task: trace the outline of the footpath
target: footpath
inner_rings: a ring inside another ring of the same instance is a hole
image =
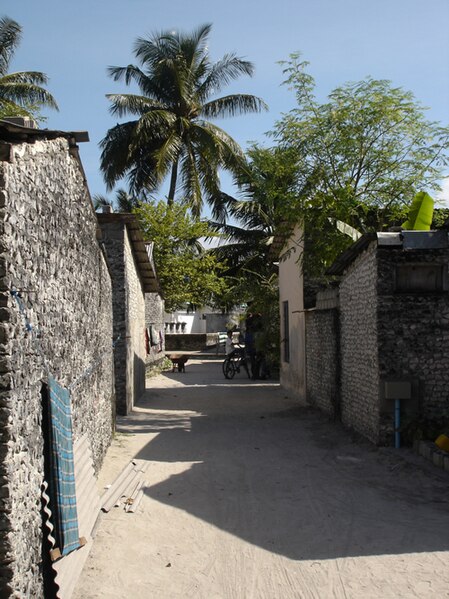
[[[98,481],[101,491],[116,479],[133,457],[147,462],[143,498],[135,514],[116,507],[100,518],[94,544],[73,599],[190,599],[397,599],[449,597],[449,473],[438,469],[408,449],[379,449],[351,435],[338,424],[329,422],[321,414],[287,397],[274,381],[249,381],[244,373],[227,382],[221,371],[221,360],[192,360],[187,363],[185,373],[166,373],[147,380],[147,393],[131,415],[118,420],[118,433],[107,454]]]

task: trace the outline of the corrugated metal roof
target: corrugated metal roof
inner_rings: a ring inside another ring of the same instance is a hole
[[[63,137],[67,139],[74,144],[89,141],[89,136],[87,131],[67,131],[44,129],[40,129],[33,127],[28,127],[24,126],[4,120],[0,120],[0,140],[11,143],[17,143],[32,142],[37,139],[55,139]]]

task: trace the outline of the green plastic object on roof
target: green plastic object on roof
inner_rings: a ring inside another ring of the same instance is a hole
[[[434,200],[430,195],[423,191],[416,193],[409,211],[408,219],[402,224],[402,228],[408,230],[415,230],[426,231],[430,230],[432,222],[434,205]]]

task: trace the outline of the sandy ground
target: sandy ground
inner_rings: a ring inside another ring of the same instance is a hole
[[[99,487],[112,482],[133,456],[148,460],[145,494],[137,514],[128,514],[118,507],[101,517],[94,545],[73,598],[228,599],[352,598],[357,599],[449,597],[449,473],[437,469],[407,449],[376,449],[308,408],[290,400],[274,382],[252,382],[239,375],[232,381],[224,381],[219,361],[189,361],[185,373],[171,373],[150,379],[147,394],[133,414],[119,421],[119,433],[107,455],[99,479]]]

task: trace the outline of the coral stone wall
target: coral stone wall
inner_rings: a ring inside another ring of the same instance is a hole
[[[157,293],[146,293],[145,298],[145,319],[147,328],[152,327],[158,337],[161,341],[160,345],[151,346],[150,342],[150,350],[146,358],[147,365],[156,362],[157,362],[164,357],[165,343],[164,318],[164,299]]]
[[[79,162],[70,152],[67,139],[12,145],[13,161],[0,163],[0,363],[1,367],[0,386],[0,596],[43,598],[41,492],[44,471],[41,390],[48,370],[62,385],[69,386],[93,364],[99,363],[88,378],[82,379],[72,392],[73,431],[75,438],[88,433],[96,468],[98,469],[111,438],[113,427],[112,338],[111,312],[112,308],[111,283],[104,256],[96,240],[97,224]],[[24,306],[32,324],[39,332],[39,344],[35,344],[25,329],[24,318],[9,291],[14,288],[20,290]]]
[[[113,284],[113,300],[114,338],[116,342],[115,356],[115,380],[117,413],[123,415],[128,414],[145,389],[145,363],[146,359],[145,338],[145,299],[141,281],[138,272],[138,268],[133,254],[126,224],[117,213],[117,219],[111,222],[101,222],[102,233],[111,269]]]
[[[449,259],[449,249],[408,249],[378,248],[379,287],[378,317],[379,351],[379,363],[381,380],[407,380],[416,381],[419,395],[419,413],[425,417],[432,418],[440,416],[449,410],[449,295],[448,290],[432,293],[400,293],[395,288],[395,270],[398,265],[409,264],[424,264],[441,265],[447,274]],[[384,414],[381,435],[384,443],[391,443],[393,438],[393,408]],[[403,400],[403,411],[408,409]]]
[[[126,291],[124,250],[125,224],[118,221],[113,223],[101,224],[102,237],[111,271],[113,290],[113,337],[115,345],[114,358],[115,389],[116,397],[116,411],[120,414],[126,414],[126,355],[127,351],[126,346],[127,327],[126,314]]]
[[[317,407],[332,418],[338,414],[339,406],[339,357],[338,348],[339,344],[338,311],[334,309],[306,311],[305,316],[306,338],[306,398],[307,402]]]
[[[126,388],[126,413],[130,412],[145,390],[146,347],[145,342],[145,295],[140,277],[138,273],[138,267],[132,251],[129,236],[126,229],[124,250],[126,285],[126,309],[127,332],[126,337],[127,355],[126,359],[127,365]]]
[[[377,327],[377,314],[378,310],[377,287],[378,276],[376,251],[378,245],[373,242],[348,268],[340,284],[341,376],[341,415],[343,423],[366,437],[375,443],[379,443],[379,367]]]

